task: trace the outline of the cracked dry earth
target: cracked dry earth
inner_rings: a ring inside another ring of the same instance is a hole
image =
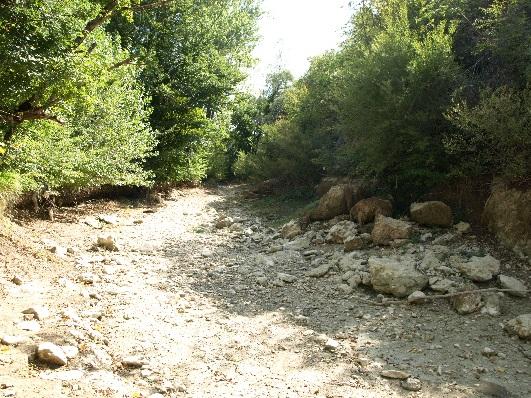
[[[338,273],[332,271],[322,279],[304,276],[311,266],[302,250],[282,250],[272,254],[270,248],[281,241],[265,220],[257,218],[241,197],[240,187],[198,188],[173,192],[172,197],[153,212],[137,204],[100,202],[63,211],[55,223],[35,219],[11,225],[2,236],[0,268],[0,333],[26,337],[18,346],[0,346],[0,397],[352,397],[531,397],[530,345],[504,333],[502,323],[531,310],[529,298],[505,298],[502,316],[494,317],[479,313],[464,316],[454,313],[446,300],[420,305],[373,306],[364,300],[375,300],[376,293],[361,287],[348,294],[338,289]],[[34,359],[35,346],[43,341],[76,346],[80,352],[63,367],[51,368]],[[30,320],[39,330],[21,331],[22,310],[39,304],[50,308],[50,315],[40,321]],[[399,381],[381,377],[383,369],[401,370],[419,379],[423,388],[415,392],[402,389]],[[120,251],[90,250],[99,235],[115,237]],[[343,251],[339,245],[310,246],[316,256],[330,257]],[[241,228],[216,229],[214,223],[221,213],[235,218]],[[89,226],[82,220],[103,213],[118,216],[107,224]],[[46,251],[42,241],[73,249],[61,258]],[[274,278],[279,272],[294,276],[292,283],[282,283]],[[513,271],[526,266],[513,259],[507,262]],[[22,283],[18,285],[10,280],[17,275]]]

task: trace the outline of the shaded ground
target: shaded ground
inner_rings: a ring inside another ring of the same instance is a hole
[[[480,314],[457,316],[445,300],[420,306],[377,307],[360,301],[376,295],[363,287],[348,295],[338,290],[339,275],[333,271],[323,278],[309,278],[303,275],[312,266],[299,250],[268,251],[279,242],[270,226],[279,224],[274,212],[256,212],[253,204],[241,197],[239,187],[224,187],[209,190],[200,188],[174,192],[172,198],[152,214],[133,203],[97,203],[66,210],[54,224],[44,221],[25,221],[23,226],[11,225],[0,244],[3,259],[0,263],[0,333],[28,335],[29,341],[16,347],[0,346],[0,388],[0,394],[13,393],[18,397],[139,397],[157,393],[171,397],[474,397],[491,396],[480,391],[487,388],[498,396],[526,397],[531,395],[530,345],[508,336],[501,327],[504,321],[531,310],[530,298],[505,298],[502,316],[496,317]],[[33,345],[44,340],[79,346],[80,354],[64,368],[52,370],[32,360]],[[25,308],[38,304],[50,306],[51,317],[41,321],[39,332],[21,332],[18,326]],[[404,370],[423,381],[420,392],[405,391],[398,381],[381,378],[381,369]],[[113,213],[119,217],[116,225],[103,225],[101,232],[81,222],[89,214]],[[89,251],[97,236],[112,234],[120,246],[120,252]],[[52,240],[74,251],[59,261],[43,248],[42,238]],[[217,230],[213,225],[219,214],[232,215],[242,228]],[[146,361],[142,369],[126,369],[120,362],[129,355]],[[527,265],[516,259],[509,259],[503,264],[522,278]],[[322,245],[314,247],[324,259],[341,250],[339,246]],[[293,284],[279,284],[274,282],[279,271],[297,277]],[[17,273],[25,283],[18,287],[9,280]],[[481,353],[486,346],[498,354],[489,358]],[[328,337],[339,343],[335,347],[327,346]],[[16,251],[22,240],[27,249]]]

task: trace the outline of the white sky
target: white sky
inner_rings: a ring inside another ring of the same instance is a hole
[[[252,91],[258,92],[264,87],[266,75],[280,66],[291,71],[296,78],[302,76],[308,68],[310,58],[321,54],[328,50],[337,48],[343,39],[343,31],[352,13],[349,3],[353,0],[262,0],[262,9],[264,14],[260,21],[260,33],[261,39],[256,48],[254,54],[258,59],[258,63],[250,74],[248,85]]]

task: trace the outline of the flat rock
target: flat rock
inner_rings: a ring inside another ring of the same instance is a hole
[[[506,289],[511,289],[511,291],[506,293],[510,295],[518,297],[525,297],[527,294],[527,286],[520,280],[509,276],[503,275],[499,275],[498,280],[501,288]]]
[[[329,263],[325,262],[319,266],[310,270],[311,271],[306,272],[306,275],[310,277],[322,277],[328,273],[332,265]]]
[[[529,314],[524,314],[517,317],[507,322],[504,326],[505,330],[511,334],[516,335],[520,338],[526,340],[531,340],[531,313]]]
[[[406,372],[403,371],[390,369],[391,370],[385,370],[381,371],[380,375],[385,378],[394,379],[405,380],[409,378],[410,374]]]
[[[415,291],[409,295],[407,299],[408,303],[413,304],[421,304],[425,302],[427,296],[421,291]]]
[[[284,273],[278,273],[277,276],[278,279],[283,282],[288,283],[294,283],[297,279],[297,277],[296,276]]]
[[[383,258],[371,257],[368,261],[373,289],[379,292],[391,294],[397,297],[405,297],[416,291],[422,290],[428,283],[428,277],[417,271],[412,263],[404,261],[400,261],[389,258]]]
[[[140,368],[148,363],[147,361],[139,357],[134,356],[131,356],[123,358],[121,362],[124,367],[133,368]]]
[[[39,360],[50,365],[59,366],[63,366],[68,363],[68,359],[62,348],[50,342],[45,342],[39,344],[37,348],[37,356]]]
[[[36,332],[40,330],[40,325],[37,321],[33,320],[29,320],[31,321],[23,321],[18,323],[17,325],[20,329],[32,332]]]

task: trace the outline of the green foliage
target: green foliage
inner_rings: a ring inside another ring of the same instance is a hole
[[[448,118],[459,127],[458,132],[448,136],[445,143],[449,152],[458,156],[460,160],[454,172],[464,175],[484,175],[495,174],[511,180],[522,181],[530,180],[531,170],[531,88],[519,91],[505,87],[501,87],[495,90],[486,90],[482,92],[481,99],[478,105],[470,106],[465,103],[457,103],[448,114]]]

